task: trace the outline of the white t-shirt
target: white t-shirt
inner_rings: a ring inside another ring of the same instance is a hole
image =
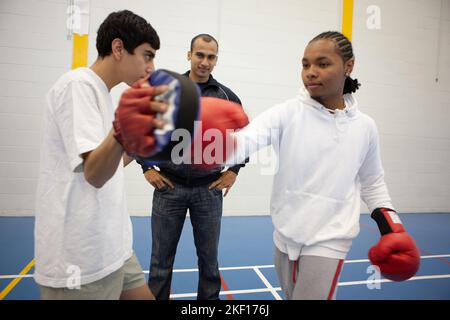
[[[52,287],[67,287],[77,283],[76,275],[81,275],[79,284],[83,285],[101,279],[120,268],[132,254],[132,230],[131,221],[127,211],[124,189],[123,161],[121,161],[115,174],[103,187],[98,189],[90,185],[84,177],[82,154],[97,148],[107,136],[111,129],[114,116],[114,107],[108,90],[102,79],[89,68],[78,68],[63,75],[48,92],[43,127],[39,179],[36,201],[35,242],[35,281],[42,285]]]
[[[297,97],[275,106],[259,115],[246,127],[236,134],[238,143],[234,162],[238,163],[256,151],[268,145],[272,145],[279,160],[278,169],[274,178],[270,210],[274,227],[274,242],[279,250],[288,254],[291,260],[295,260],[304,253],[342,259],[347,255],[353,240],[359,232],[360,198],[364,200],[371,211],[378,207],[387,207],[393,209],[386,185],[380,156],[378,132],[374,121],[368,116],[359,111],[357,102],[352,95],[344,95],[346,109],[337,111],[333,114],[321,104],[311,98],[306,89],[302,89]]]

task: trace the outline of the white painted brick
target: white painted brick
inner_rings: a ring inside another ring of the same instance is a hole
[[[28,97],[10,97],[0,96],[0,117],[7,119],[6,113],[17,114],[37,115],[42,117],[43,111],[46,103],[44,96],[32,98]]]
[[[33,179],[37,180],[38,176],[38,170],[39,168],[38,163],[29,163],[25,164],[18,161],[16,162],[0,162],[0,179],[6,178],[13,179],[21,179],[26,178]]]
[[[40,49],[16,48],[4,47],[2,50],[2,54],[0,57],[0,63],[38,66],[44,67],[48,67],[52,66],[60,68],[66,68],[70,65],[70,61],[72,54],[71,50],[62,47],[60,51],[55,51],[44,49]]]
[[[31,165],[39,162],[40,156],[39,146],[36,145],[32,147],[14,146],[6,146],[2,144],[0,146],[0,153],[2,156],[2,162],[18,162],[23,163],[26,165],[30,164]]]
[[[5,133],[9,132],[20,131],[27,131],[40,132],[41,124],[41,115],[25,114],[14,114],[12,113],[8,115],[6,122],[6,117],[2,117],[0,120],[0,131]],[[11,136],[7,137],[7,138],[11,139]]]
[[[444,0],[444,9],[440,10],[441,0],[380,0],[375,3],[369,0],[355,1],[353,38],[356,60],[354,74],[363,85],[356,95],[362,110],[375,120],[380,131],[381,151],[388,185],[395,207],[401,212],[450,212],[450,206],[450,90],[450,1]],[[145,17],[157,30],[162,41],[155,61],[156,67],[185,72],[190,68],[186,56],[191,38],[196,34],[206,32],[216,36],[220,43],[219,60],[213,75],[237,93],[251,119],[270,107],[296,95],[301,85],[300,62],[305,46],[311,38],[323,31],[340,29],[341,1],[276,0],[191,0],[147,1],[129,0],[125,7]],[[40,135],[42,111],[45,105],[45,94],[57,78],[70,68],[72,42],[66,39],[67,1],[2,0],[0,6],[0,135],[0,215],[32,215],[34,208],[34,191],[39,164]],[[239,174],[237,182],[224,202],[224,215],[268,215],[273,176],[261,174],[263,164],[248,164]],[[146,182],[138,165],[132,163],[125,171],[125,184],[130,214],[148,216],[151,210],[153,188]],[[95,39],[99,25],[110,12],[124,9],[124,2],[119,0],[91,0],[91,13],[88,60],[91,65],[97,57]],[[381,30],[366,29],[367,7],[374,4],[381,7]],[[126,86],[121,85],[111,91],[115,105]],[[441,28],[441,52],[437,52],[438,28]],[[362,211],[367,212],[366,206],[362,203]],[[444,19],[439,25],[439,15]],[[434,81],[439,74],[439,83]]]
[[[34,205],[35,201],[34,199],[34,195],[16,194],[0,194],[0,205],[1,203],[0,215],[31,215],[34,210]]]
[[[8,147],[34,147],[39,145],[40,141],[40,135],[39,131],[17,130],[10,130],[0,129],[0,145]]]
[[[4,182],[0,186],[0,194],[23,195],[29,195],[35,193],[37,184],[35,179],[25,178],[5,178],[1,180]]]

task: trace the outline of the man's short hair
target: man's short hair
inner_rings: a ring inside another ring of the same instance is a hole
[[[198,34],[200,35],[196,35],[191,41],[190,51],[192,52],[193,50],[194,42],[199,38],[200,38],[206,42],[210,42],[213,41],[215,42],[217,46],[217,51],[219,47],[217,40],[212,36],[208,34]]]
[[[144,43],[148,43],[153,49],[158,50],[160,47],[160,39],[154,28],[143,18],[127,10],[121,10],[123,11],[114,12],[108,15],[108,17],[103,21],[98,30],[97,35],[96,45],[99,57],[106,57],[112,53],[112,49],[111,45],[113,40],[117,38],[121,39],[125,48],[130,54],[134,54],[134,49]]]

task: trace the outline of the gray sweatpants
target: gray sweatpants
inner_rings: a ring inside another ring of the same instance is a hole
[[[276,270],[281,287],[288,300],[331,300],[336,298],[336,288],[343,264],[343,260],[329,258],[316,256],[310,256],[306,255],[302,256],[296,261],[289,260],[288,255],[280,251],[274,245],[274,260]]]

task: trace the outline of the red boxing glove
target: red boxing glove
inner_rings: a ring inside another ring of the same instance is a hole
[[[390,209],[384,208],[377,208],[372,212],[371,216],[376,222],[382,236],[378,243],[369,250],[368,255],[372,264],[378,266],[383,276],[388,279],[395,281],[404,281],[414,276],[419,268],[420,262],[420,255],[419,250],[411,236],[407,233],[396,212]]]
[[[113,125],[115,133],[114,136],[128,154],[131,155],[148,156],[152,154],[155,144],[153,125],[153,121],[155,117],[155,113],[150,108],[150,102],[153,97],[154,87],[141,87],[141,83],[147,82],[147,80],[141,80],[133,84],[133,86],[125,91],[122,95],[115,113],[115,119]]]
[[[201,101],[200,122],[196,122],[196,127],[194,139],[191,148],[191,160],[193,164],[205,169],[213,168],[223,164],[231,155],[235,148],[235,140],[231,134],[232,132],[245,126],[249,123],[248,118],[241,105],[230,101],[211,97],[202,97]]]

